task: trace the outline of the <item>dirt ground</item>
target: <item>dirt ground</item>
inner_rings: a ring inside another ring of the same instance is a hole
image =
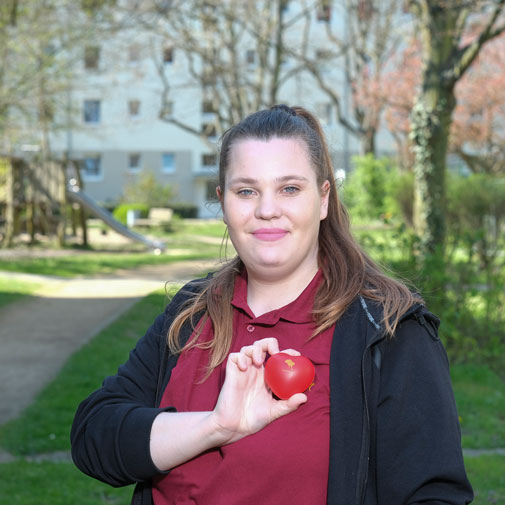
[[[0,272],[0,277],[33,280],[43,285],[33,297],[19,300],[0,309],[0,424],[17,417],[32,401],[36,394],[55,377],[68,357],[101,330],[111,323],[141,298],[153,291],[164,287],[166,282],[179,282],[188,280],[203,271],[216,268],[216,262],[189,261],[166,265],[147,266],[134,271],[120,271],[112,275],[91,278],[65,279]]]

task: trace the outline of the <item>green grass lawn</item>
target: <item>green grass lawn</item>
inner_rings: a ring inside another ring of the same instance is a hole
[[[132,486],[116,489],[90,478],[83,474],[71,463],[39,463],[20,461],[0,465],[0,505],[68,505],[72,504],[81,505],[129,505],[133,490]]]
[[[505,382],[486,366],[466,365],[458,365],[452,367],[453,386],[459,413],[462,433],[463,444],[464,448],[489,448],[498,447],[505,448]]]
[[[207,245],[199,251],[190,251],[183,253],[172,254],[168,253],[157,255],[150,253],[96,253],[92,254],[86,253],[69,256],[9,259],[9,260],[0,259],[0,270],[66,277],[82,276],[112,273],[119,269],[134,269],[145,265],[164,264],[187,260],[210,259],[219,257],[218,247]]]
[[[1,277],[1,272],[0,274],[0,308],[8,304],[34,293],[40,286],[40,284]]]
[[[89,250],[56,257],[18,257],[0,258],[0,271],[32,273],[65,277],[111,273],[119,269],[133,269],[144,265],[163,264],[186,260],[211,259],[218,258],[225,253],[220,240],[224,233],[225,225],[221,222],[196,222],[190,221],[180,221],[176,232],[168,234],[158,234],[166,242],[167,248],[162,254],[156,255],[149,251],[139,252],[137,246],[127,249],[123,246],[106,252]],[[233,253],[233,248],[229,248],[229,252]]]
[[[505,456],[495,455],[486,455],[484,456],[474,457],[465,459],[465,465],[469,479],[474,489],[475,496],[474,505],[501,505],[505,503]]]
[[[116,372],[118,365],[127,359],[128,353],[153,320],[163,309],[167,301],[167,293],[157,292],[145,298],[71,357],[53,382],[46,387],[31,406],[19,418],[0,427],[0,446],[19,457],[17,461],[0,465],[0,505],[78,504],[128,504],[133,489],[113,489],[81,474],[71,463],[28,462],[23,460],[23,456],[69,450],[69,433],[74,413],[80,401],[100,385],[105,376]],[[455,392],[462,423],[464,446],[469,448],[484,447],[505,447],[505,437],[503,423],[505,383],[485,366],[456,365],[452,370]],[[493,455],[466,458],[466,466],[477,495],[476,504],[485,505],[505,503],[505,457]]]

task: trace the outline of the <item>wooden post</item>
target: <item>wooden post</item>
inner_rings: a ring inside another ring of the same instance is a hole
[[[5,236],[2,244],[4,248],[12,247],[15,231],[15,173],[16,169],[12,160],[7,160],[6,165],[7,172],[6,175],[6,213]]]
[[[64,162],[60,163],[53,162],[53,169],[54,169],[58,186],[56,192],[56,200],[55,204],[59,210],[57,217],[57,235],[59,246],[64,248],[65,244],[66,216],[67,210],[66,181],[66,174],[67,160],[65,156]]]
[[[26,196],[26,230],[30,237],[30,242],[32,245],[35,241],[35,214],[34,195],[33,184],[30,177],[28,181],[25,194]]]
[[[87,248],[88,245],[87,223],[86,218],[86,211],[81,204],[79,211],[79,218],[81,226],[82,232],[82,245]],[[77,184],[82,191],[84,187],[80,171],[79,161],[73,159],[73,163],[75,168],[75,173],[77,181]]]

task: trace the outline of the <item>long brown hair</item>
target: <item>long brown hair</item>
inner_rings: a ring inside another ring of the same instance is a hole
[[[278,105],[268,109],[253,113],[225,132],[222,138],[219,163],[219,185],[224,193],[226,172],[228,168],[231,149],[238,140],[249,139],[293,138],[302,141],[306,145],[311,163],[316,172],[319,188],[327,179],[330,185],[327,217],[321,222],[319,233],[318,263],[324,278],[316,295],[313,308],[313,316],[316,326],[315,336],[333,325],[342,315],[351,302],[359,295],[380,303],[382,307],[384,328],[389,335],[393,335],[402,314],[406,312],[413,303],[422,301],[402,283],[384,274],[376,263],[365,254],[351,233],[349,216],[338,195],[330,157],[322,129],[315,117],[303,108]],[[202,290],[188,300],[187,304],[175,319],[168,333],[168,342],[171,352],[177,352],[195,345],[204,323],[210,319],[215,337],[211,341],[197,345],[210,349],[209,372],[225,360],[231,346],[233,331],[233,310],[231,304],[236,276],[244,266],[240,258],[236,257],[224,264],[211,278],[203,282]],[[178,339],[179,333],[184,323],[189,320],[195,328],[196,315],[202,313],[202,317],[193,338],[182,347]]]

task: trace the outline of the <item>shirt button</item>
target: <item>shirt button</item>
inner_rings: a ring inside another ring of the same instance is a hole
[[[255,328],[254,326],[249,324],[246,329],[247,329],[248,332],[252,332],[256,329]]]

